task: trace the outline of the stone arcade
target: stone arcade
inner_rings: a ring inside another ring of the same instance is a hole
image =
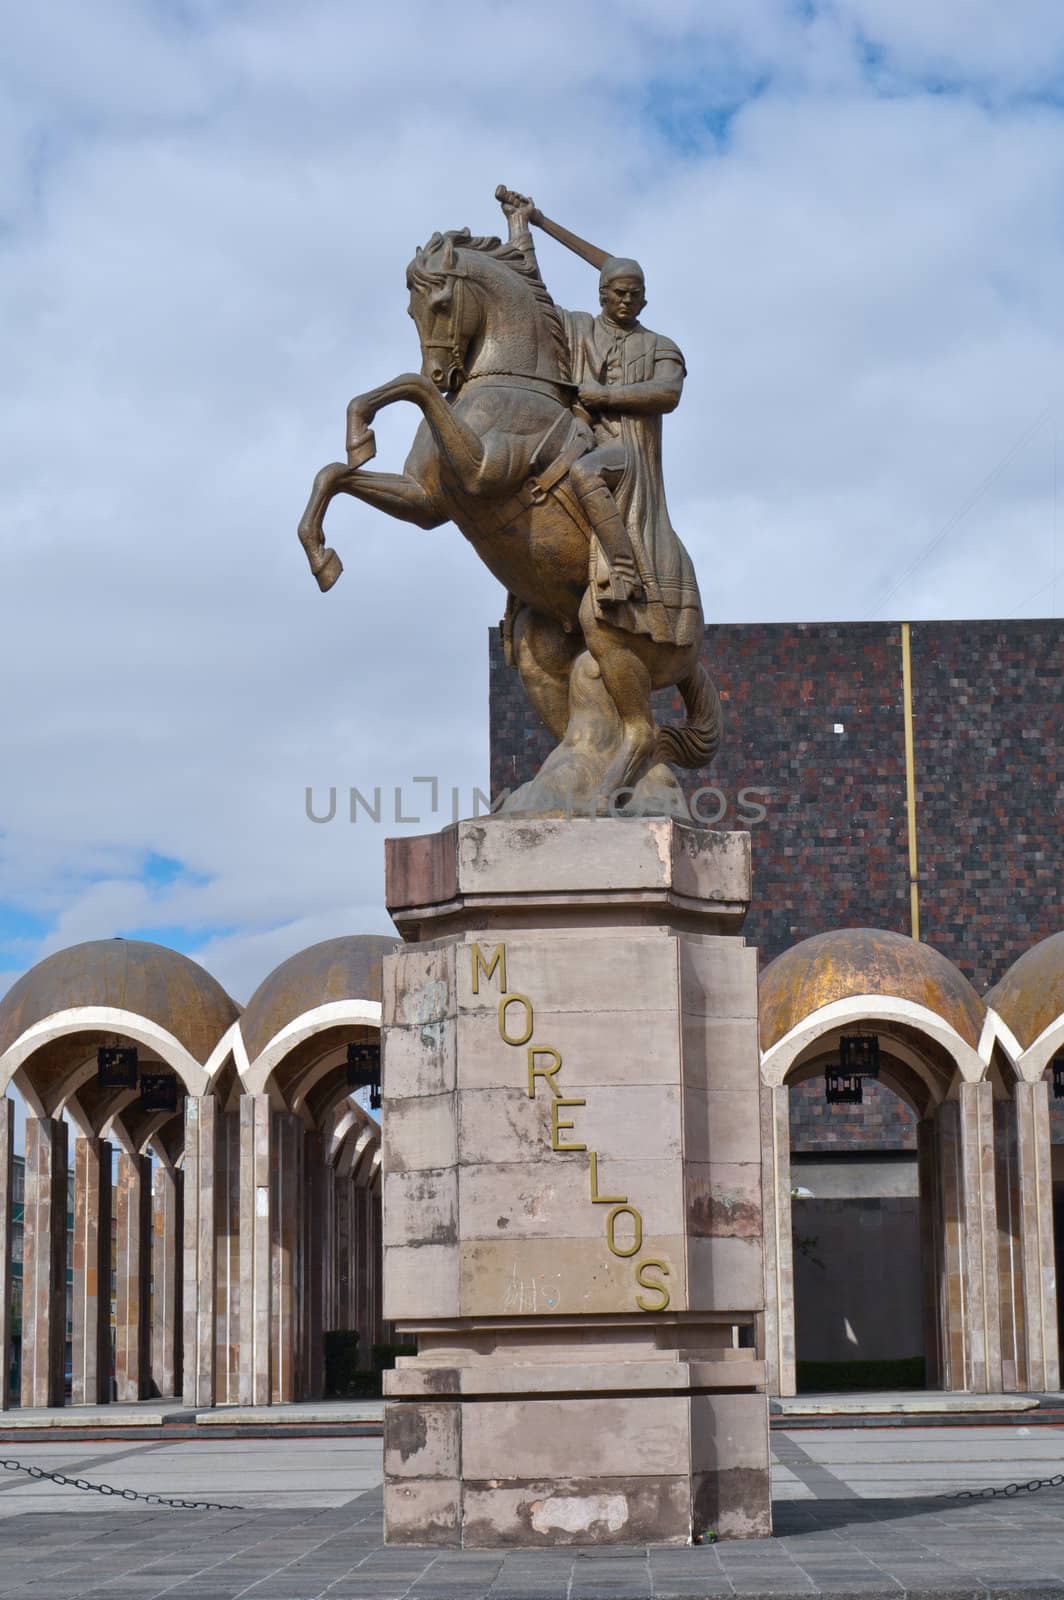
[[[14,1086],[27,1106],[20,1337],[11,1323],[14,1101],[0,1098],[0,1283],[2,1371],[20,1346],[22,1406],[63,1405],[68,1281],[71,1289],[70,1398],[75,1406],[175,1395],[196,1409],[227,1403],[266,1404],[321,1395],[325,1330],[357,1330],[368,1363],[370,1346],[381,1339],[379,1125],[351,1098],[346,1067],[347,1043],[378,1038],[381,956],[394,940],[358,936],[329,941],[293,956],[265,980],[242,1012],[210,975],[185,956],[153,944],[115,939],[77,946],[47,958],[17,982],[0,1004],[0,1087]],[[175,1110],[145,1110],[138,1088],[106,1089],[97,1076],[99,1046],[135,1047],[141,1068],[173,1076]],[[68,1241],[68,1139],[73,1134],[73,1232]],[[6,1381],[0,1388],[0,1406],[11,1399]]]

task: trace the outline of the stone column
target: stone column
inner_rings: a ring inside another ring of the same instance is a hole
[[[355,1326],[352,1310],[352,1276],[354,1243],[352,1225],[352,1212],[353,1186],[349,1178],[336,1174],[334,1180],[335,1232],[335,1329],[350,1330]]]
[[[145,1398],[147,1391],[150,1350],[150,1326],[148,1308],[151,1261],[151,1162],[149,1157],[119,1151],[117,1162],[117,1204],[116,1249],[117,1271],[115,1333],[115,1383],[117,1401],[129,1403]]]
[[[152,1201],[152,1297],[151,1374],[154,1388],[160,1396],[174,1396],[180,1388],[181,1369],[182,1295],[183,1288],[181,1267],[182,1237],[183,1173],[160,1162],[154,1169]]]
[[[998,1279],[993,1098],[992,1085],[986,1081],[976,1084],[960,1084],[960,1121],[967,1281],[967,1335],[968,1353],[966,1387],[975,1392],[1001,1392],[1002,1382]]]
[[[762,1087],[760,1111],[765,1228],[765,1269],[764,1354],[768,1392],[775,1395],[793,1396],[796,1392],[795,1314],[791,1191],[789,1086]]]
[[[10,1379],[12,1352],[12,1254],[14,1105],[6,1095],[0,1101],[0,1411],[10,1407]]]
[[[943,1389],[961,1391],[968,1387],[969,1354],[968,1335],[968,1257],[965,1245],[965,1222],[966,1210],[961,1150],[960,1107],[957,1100],[943,1102],[935,1114],[936,1230],[938,1245],[937,1256],[940,1272],[937,1297],[938,1341],[941,1352],[941,1382]]]
[[[1019,1179],[1020,1216],[1028,1387],[1035,1392],[1056,1392],[1061,1384],[1054,1243],[1053,1195],[1049,1117],[1048,1086],[1044,1079],[1036,1083],[1017,1082],[1014,1089]]]
[[[301,1200],[303,1194],[305,1125],[300,1117],[289,1113],[275,1113],[273,1125],[274,1156],[271,1165],[272,1190],[271,1240],[272,1246],[271,1279],[271,1400],[275,1403],[289,1403],[299,1398],[297,1379],[302,1347],[303,1280]]]
[[[271,1398],[271,1122],[272,1114],[267,1094],[245,1095],[240,1099],[240,1402],[246,1405],[269,1405]]]
[[[1026,1316],[1021,1228],[1022,1205],[1020,1196],[1017,1142],[1017,1109],[1015,1100],[995,1098],[993,1102],[997,1255],[994,1288],[998,1309],[1001,1355],[1001,1387],[1006,1393],[1028,1389]]]
[[[239,1114],[219,1111],[215,1147],[216,1194],[215,1375],[215,1405],[239,1403],[240,1395],[241,1321],[240,1313],[241,1241],[240,1197],[241,1155]]]
[[[29,1116],[26,1125],[25,1189],[23,1254],[22,1372],[21,1395],[23,1408],[64,1405],[64,1362],[66,1317],[67,1128],[62,1120]]]
[[[383,1295],[383,1231],[382,1198],[380,1192],[375,1189],[369,1192],[369,1206],[367,1252],[370,1267],[369,1304],[370,1344],[382,1342],[392,1342],[392,1330],[384,1318]]]
[[[944,1329],[940,1296],[945,1279],[945,1270],[942,1258],[942,1233],[943,1211],[939,1185],[939,1155],[936,1123],[931,1118],[923,1118],[917,1124],[923,1327],[923,1340],[927,1388],[948,1388],[946,1360],[943,1347]]]
[[[75,1145],[73,1272],[72,1405],[94,1405],[109,1402],[111,1398],[112,1147],[108,1141],[95,1138],[77,1138]]]
[[[216,1177],[218,1106],[213,1096],[196,1097],[189,1095],[185,1103],[185,1140],[183,1314],[183,1402],[189,1408],[202,1409],[214,1406],[216,1390],[216,1328],[217,1200]]]
[[[385,1375],[384,1498],[386,1541],[477,1546],[688,1541],[708,1527],[731,1539],[771,1533],[765,1363],[732,1342],[735,1325],[750,1328],[765,1306],[756,955],[739,934],[750,896],[749,835],[712,833],[668,820],[493,818],[387,843],[386,899],[407,947],[383,960],[385,1316],[419,1351]]]
[[[335,1170],[330,1164],[323,1168],[322,1185],[323,1226],[322,1230],[323,1244],[322,1277],[323,1301],[323,1329],[328,1332],[336,1327],[336,1266],[335,1243],[335,1213],[336,1209]]]
[[[323,1345],[324,1289],[323,1266],[325,1255],[324,1229],[325,1225],[324,1208],[325,1174],[322,1135],[309,1131],[305,1137],[305,1176],[303,1213],[304,1309],[305,1337],[300,1389],[307,1398],[316,1399],[322,1397],[324,1380]]]
[[[370,1192],[352,1182],[350,1186],[351,1232],[352,1243],[350,1269],[351,1303],[351,1327],[357,1330],[359,1337],[359,1365],[364,1368],[370,1368],[375,1331],[372,1312],[373,1266],[370,1253]]]

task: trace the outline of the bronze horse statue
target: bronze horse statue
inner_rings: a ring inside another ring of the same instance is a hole
[[[702,630],[700,606],[684,643],[665,642],[611,623],[607,608],[594,605],[588,573],[592,530],[567,482],[572,465],[595,445],[588,418],[577,403],[564,325],[533,261],[512,245],[460,231],[435,235],[408,266],[409,310],[418,330],[423,358],[421,374],[406,373],[350,401],[347,413],[347,461],[320,469],[298,530],[313,573],[324,592],[343,571],[339,559],[325,544],[322,517],[334,496],[343,492],[428,531],[452,520],[509,593],[505,638],[532,704],[559,743],[533,779],[505,801],[503,812],[592,811],[689,814],[678,783],[664,761],[692,768],[707,765],[720,741],[720,701],[697,656]],[[405,399],[424,413],[402,474],[363,471],[376,449],[371,424],[381,408]],[[684,726],[656,726],[650,703],[653,690],[678,685],[688,714]]]

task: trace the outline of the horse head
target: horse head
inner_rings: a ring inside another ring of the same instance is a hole
[[[511,373],[568,379],[568,350],[560,317],[534,266],[519,249],[491,237],[472,237],[467,229],[435,234],[408,265],[409,311],[418,329],[423,355],[422,373],[442,392],[456,392],[469,377],[478,375],[478,367],[496,374]]]
[[[425,247],[419,247],[407,270],[407,285],[410,291],[409,313],[417,328],[423,356],[421,372],[442,392],[456,392],[466,380],[466,355],[481,322],[481,308],[477,296],[470,291],[468,269],[459,247],[470,240],[469,229],[433,235]]]

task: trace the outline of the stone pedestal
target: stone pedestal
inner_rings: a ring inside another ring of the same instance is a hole
[[[709,1528],[728,1538],[771,1532],[765,1371],[751,1347],[754,1319],[764,1309],[756,956],[739,935],[749,898],[749,836],[712,834],[668,820],[489,819],[388,843],[387,900],[407,947],[384,961],[384,1313],[420,1350],[385,1378],[385,1516],[388,1541],[476,1546],[655,1541],[683,1543]]]

